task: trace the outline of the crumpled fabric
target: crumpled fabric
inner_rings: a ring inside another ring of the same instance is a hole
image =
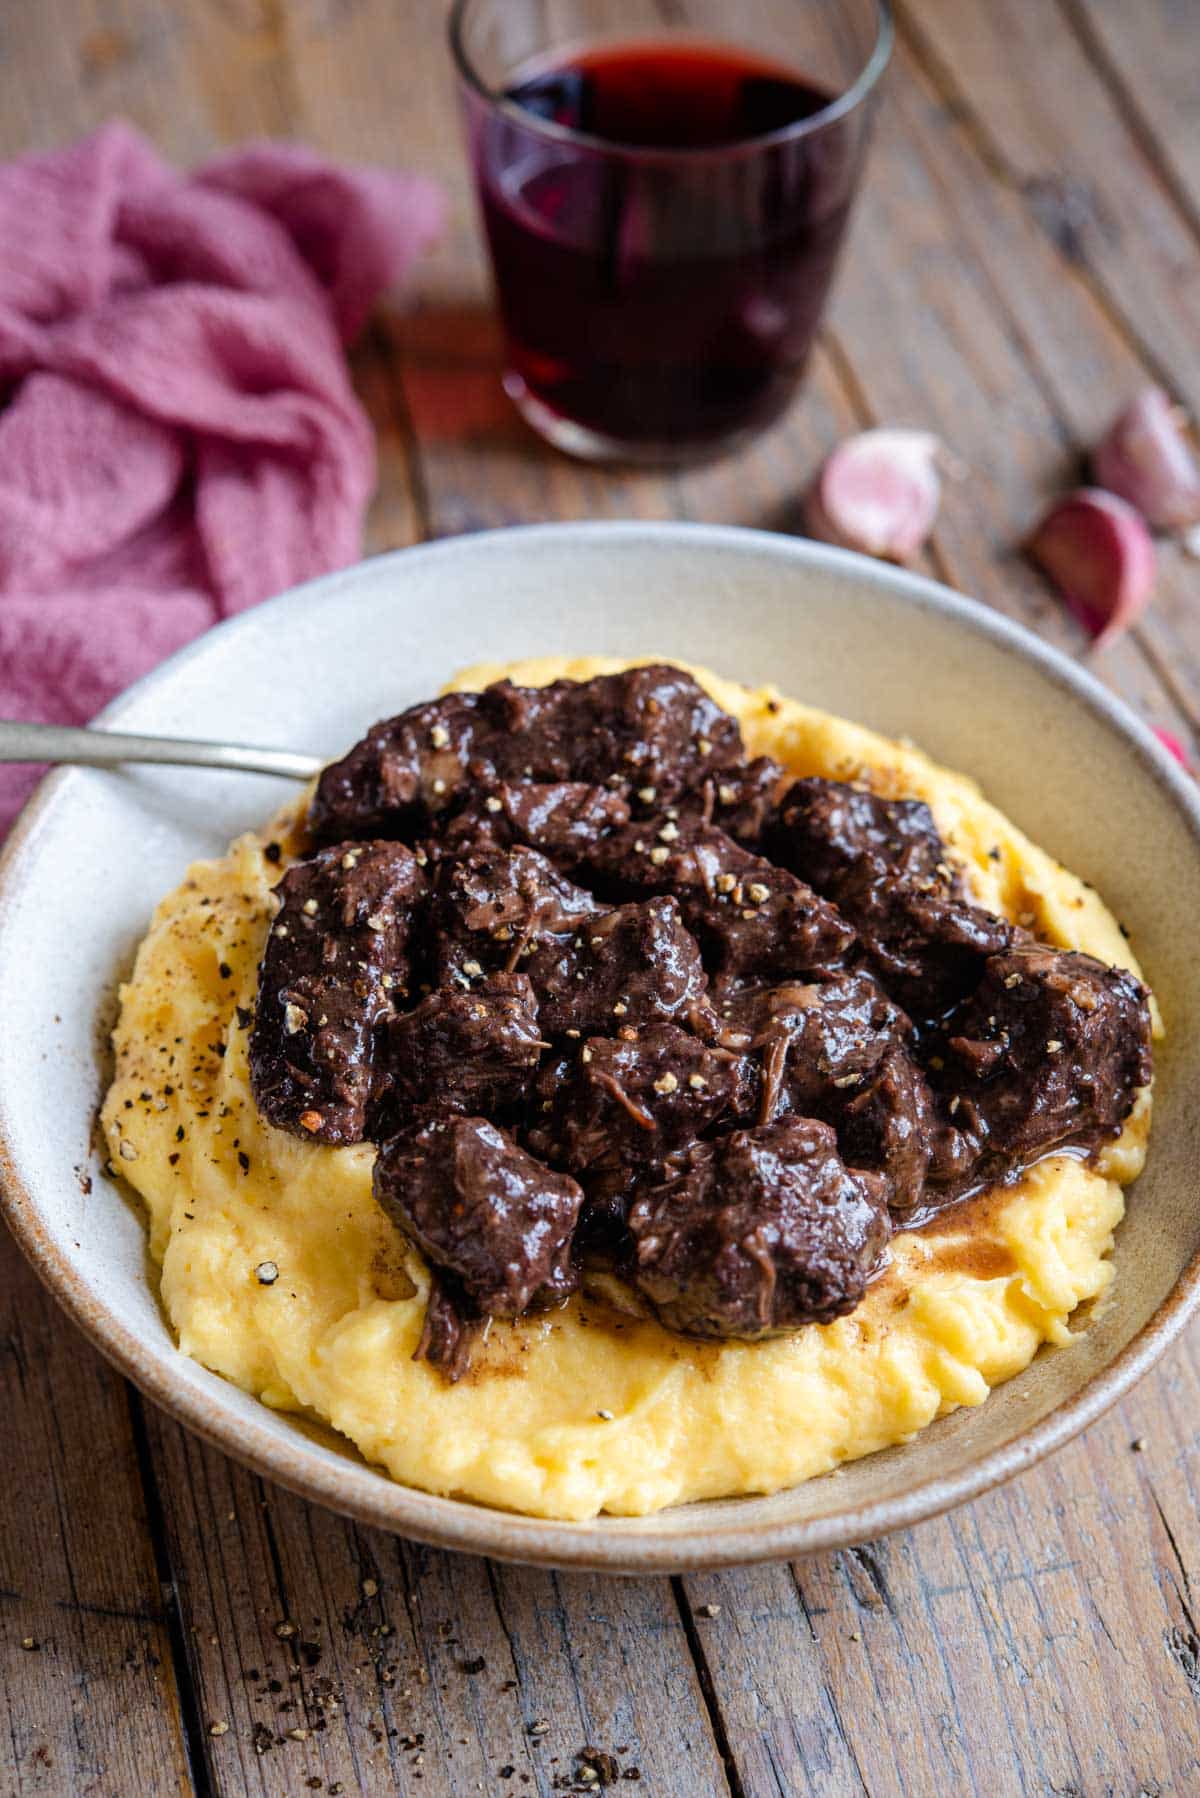
[[[248,146],[183,175],[163,162],[140,134],[118,121],[64,149],[23,157],[0,168],[0,670],[0,717],[82,723],[125,685],[210,625],[285,587],[356,560],[376,466],[371,428],[351,386],[343,351],[380,293],[403,275],[441,225],[442,194],[424,178],[372,167],[338,165],[300,146],[269,142]],[[0,835],[38,776],[35,769],[0,766]]]

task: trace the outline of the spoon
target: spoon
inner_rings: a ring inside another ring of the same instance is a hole
[[[0,720],[0,763],[71,763],[104,766],[133,762],[183,765],[255,772],[302,781],[315,777],[324,765],[322,758],[289,750],[177,738],[123,734],[96,729]]]

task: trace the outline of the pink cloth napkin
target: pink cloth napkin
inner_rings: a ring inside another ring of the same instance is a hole
[[[271,143],[247,147],[185,176],[167,167],[133,128],[114,122],[69,148],[0,166],[0,440],[0,717],[84,722],[118,689],[214,622],[302,579],[355,560],[375,467],[371,428],[352,391],[342,351],[382,289],[401,274],[438,229],[442,208],[438,189],[419,178],[366,167],[339,167],[300,147]],[[32,770],[0,766],[0,836],[34,781]]]

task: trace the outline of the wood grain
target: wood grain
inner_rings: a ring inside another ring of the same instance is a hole
[[[1135,10],[1120,0],[1064,0],[1072,24],[1130,126],[1146,147],[1147,158],[1157,170],[1181,212],[1200,233],[1200,41],[1194,12],[1186,0],[1142,0]]]
[[[505,1785],[549,1796],[556,1777],[575,1772],[580,1751],[594,1746],[639,1772],[651,1791],[726,1792],[725,1775],[679,1610],[668,1580],[618,1582],[491,1565],[477,1558],[440,1553],[365,1529],[269,1488],[169,1422],[155,1416],[149,1434],[168,1500],[168,1539],[188,1628],[188,1650],[205,1721],[229,1726],[207,1742],[215,1791],[285,1796],[320,1778],[326,1788],[442,1792],[456,1798]]]
[[[730,1739],[738,1744],[745,1789],[757,1793],[981,1794],[1189,1792],[1197,1777],[1195,1629],[1189,1585],[1195,1569],[1196,1537],[1189,1480],[1195,1453],[1190,1429],[1185,1466],[1174,1458],[1174,1444],[1149,1434],[1164,1421],[1155,1383],[1151,1383],[1052,1463],[969,1507],[884,1542],[798,1565],[702,1576],[687,1583],[693,1608],[719,1605],[719,1615],[700,1624]],[[1178,1357],[1164,1377],[1184,1397],[1195,1381],[1194,1353]]]
[[[901,0],[898,16],[925,63],[970,124],[994,181],[1017,191],[1044,233],[1087,274],[1135,340],[1147,364],[1161,373],[1193,409],[1200,404],[1200,362],[1195,353],[1200,315],[1200,286],[1195,279],[1196,237],[1147,145],[1131,127],[1113,91],[1058,5],[1014,0]]]
[[[187,1726],[177,1678],[175,1594],[169,1564],[158,1565],[148,1510],[155,1478],[139,1457],[140,1408],[125,1385],[66,1321],[5,1234],[0,1235],[0,1408],[6,1436],[0,1483],[0,1791],[51,1794],[143,1791],[156,1796],[190,1790]]]
[[[998,1493],[902,1536],[802,1564],[628,1584],[491,1566],[375,1535],[269,1488],[140,1403],[81,1344],[7,1248],[0,1258],[4,1390],[13,1443],[0,1498],[7,1730],[0,1730],[0,1791],[487,1794],[582,1789],[579,1749],[610,1751],[654,1798],[819,1794],[1188,1794],[1200,1788],[1200,1332],[1084,1439]],[[447,232],[403,300],[383,311],[353,355],[354,376],[380,440],[380,483],[366,538],[374,550],[438,534],[545,517],[680,516],[796,529],[798,493],[825,449],[845,432],[879,420],[937,428],[968,470],[949,487],[928,567],[1081,655],[1086,645],[1013,548],[1127,390],[1151,375],[1200,406],[1196,31],[1177,0],[901,0],[901,38],[869,179],[833,310],[801,403],[742,455],[678,475],[583,469],[542,449],[508,407],[435,0],[43,0],[0,18],[0,153],[62,140],[121,110],[181,162],[248,134],[298,134],[339,155],[404,162],[442,175],[452,200]],[[1197,571],[1168,554],[1152,614],[1094,670],[1154,720],[1186,734],[1200,721]]]

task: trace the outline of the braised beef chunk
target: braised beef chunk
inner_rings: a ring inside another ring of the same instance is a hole
[[[571,1293],[579,1265],[603,1266],[634,1283],[667,1326],[699,1336],[757,1336],[840,1314],[855,1305],[897,1219],[950,1202],[1061,1145],[1089,1149],[1117,1134],[1150,1070],[1148,996],[1131,976],[1044,946],[968,901],[928,807],[822,778],[791,781],[770,757],[747,758],[738,725],[682,670],[652,665],[588,681],[451,694],[379,724],[320,780],[309,814],[317,841],[338,840],[284,876],[281,913],[264,951],[250,1054],[255,1098],[270,1121],[322,1142],[380,1142],[375,1178],[378,1201],[432,1264],[433,1278],[419,1354],[457,1379],[485,1322]]]
[[[677,808],[637,819],[597,840],[589,853],[582,875],[602,896],[615,900],[633,900],[657,893],[674,895],[681,903],[694,896],[715,897],[728,871],[731,885],[750,854],[714,826],[696,818],[680,820]]]
[[[325,849],[291,867],[276,889],[282,906],[269,933],[259,972],[258,995],[249,1051],[252,1087],[259,1110],[274,1125],[310,1139],[338,1145],[363,1140],[374,1093],[376,1050],[382,1025],[408,996],[414,931],[426,894],[426,880],[411,851],[401,844],[348,842]]]
[[[511,745],[502,771],[508,776],[548,780],[579,780],[602,784],[624,782],[636,790],[654,786],[661,804],[743,759],[742,735],[736,722],[721,710],[690,675],[668,665],[649,665],[580,683],[562,680],[542,689],[520,689],[503,682],[488,691],[505,703],[504,736]]]
[[[538,945],[547,939],[569,935],[602,909],[591,893],[567,880],[545,857],[528,848],[507,850],[477,850],[442,862],[437,870],[431,913],[432,971],[436,982],[468,984],[485,972],[519,970]]]
[[[444,987],[431,992],[415,1009],[391,1019],[381,1063],[387,1079],[389,1116],[401,1127],[407,1114],[434,1105],[464,1113],[489,1113],[508,1110],[520,1101],[530,1084],[544,1045],[538,1026],[538,1004],[530,980],[523,974],[491,974],[471,983],[470,988]]]
[[[318,841],[351,836],[408,836],[420,834],[465,785],[480,723],[480,694],[456,693],[414,707],[397,717],[375,724],[344,758],[323,770],[309,809],[309,828]]]
[[[963,900],[928,807],[919,801],[887,800],[838,782],[808,778],[791,786],[767,835],[768,853],[816,887],[852,923],[882,984],[917,1020],[935,1019],[972,990],[982,972],[982,958],[1006,950],[1013,936],[1009,924]]]
[[[839,1317],[857,1304],[890,1236],[885,1183],[880,1176],[851,1170],[841,1161],[832,1127],[810,1119],[788,1117],[766,1126],[695,1144],[671,1165],[662,1181],[641,1191],[628,1214],[633,1282],[668,1328],[693,1336],[758,1338]]]
[[[987,961],[983,982],[952,1026],[938,1080],[949,1096],[956,1127],[979,1147],[971,1182],[994,1179],[1058,1146],[1093,1147],[1118,1136],[1137,1091],[1151,1076],[1150,1018],[1147,992],[1133,976],[1083,954],[1052,949],[1026,939]]]
[[[375,725],[344,759],[324,770],[310,809],[310,828],[319,840],[333,836],[420,833],[469,783],[482,787],[504,781],[654,786],[662,802],[743,760],[740,729],[687,673],[667,666],[648,666],[586,682],[560,681],[541,688],[521,688],[502,680],[479,694],[452,694]]]
[[[749,989],[725,999],[720,1010],[724,1041],[735,1042],[740,1032],[763,1059],[762,1123],[789,1111],[827,1121],[835,1125],[842,1152],[850,1165],[882,1171],[888,1177],[893,1210],[908,1211],[920,1202],[930,1154],[930,1136],[936,1125],[933,1100],[925,1075],[909,1049],[911,1026],[906,1016],[888,999],[872,976],[863,971],[816,983],[793,982],[766,989]]]
[[[819,890],[832,892],[861,874],[865,866],[880,864],[896,879],[928,880],[937,878],[945,859],[945,847],[928,806],[917,800],[887,800],[850,784],[811,777],[794,783],[786,792],[780,808],[780,847],[788,848],[799,869]]]
[[[755,1071],[750,1060],[731,1051],[710,1047],[674,1024],[656,1024],[616,1038],[588,1038],[574,1057],[551,1061],[539,1086],[540,1098],[551,1107],[529,1128],[528,1139],[536,1152],[582,1176],[603,1176],[605,1187],[665,1158],[725,1116],[749,1117],[756,1103]]]
[[[457,847],[479,848],[523,845],[535,848],[560,867],[572,868],[582,860],[598,836],[629,821],[631,807],[623,796],[613,789],[576,782],[548,783],[500,783],[493,788],[477,788],[439,832],[438,845],[449,851]]]
[[[898,1216],[914,1211],[924,1200],[929,1166],[940,1127],[926,1074],[905,1046],[897,1045],[890,1048],[857,1089],[849,1091],[847,1103],[836,1120],[838,1138],[845,1159],[851,1166],[879,1170],[887,1181],[891,1211]]]
[[[583,1195],[574,1180],[543,1165],[498,1127],[482,1117],[438,1116],[383,1143],[373,1173],[375,1196],[393,1222],[441,1274],[449,1277],[479,1314],[513,1318],[534,1305],[546,1305],[570,1295],[578,1281],[571,1259],[571,1244]]]
[[[475,1340],[484,1321],[452,1276],[440,1273],[431,1268],[430,1285],[421,1335],[412,1359],[427,1361],[441,1372],[450,1383],[455,1383],[468,1371]]]
[[[893,905],[874,903],[876,923],[861,930],[869,957],[881,982],[920,1022],[940,1018],[976,986],[986,956],[1003,952],[1013,940],[1012,928],[1003,920],[965,901],[935,893],[926,895],[898,892]]]
[[[773,810],[775,800],[785,777],[783,768],[770,757],[762,756],[739,768],[728,770],[715,781],[712,821],[737,840],[749,846],[757,846]]]
[[[705,782],[702,788],[684,795],[677,804],[680,817],[714,824],[746,847],[757,847],[768,823],[773,816],[776,799],[786,777],[781,766],[769,757],[761,756],[750,762],[723,770],[720,775]]]
[[[658,897],[601,913],[568,936],[545,939],[522,965],[539,993],[540,1021],[545,1034],[552,1037],[569,1032],[584,1036],[614,1032],[623,1024],[633,1026],[677,1019],[684,1022],[709,1016],[703,998],[707,983],[698,946],[683,925],[675,899]]]
[[[653,820],[632,823],[598,842],[588,862],[589,871],[601,890],[623,896],[657,892],[675,894],[686,926],[699,940],[706,965],[723,982],[791,976],[842,966],[855,945],[855,934],[834,908],[794,875],[743,848],[715,826],[661,815]]]
[[[721,998],[718,1008],[723,1040],[732,1046],[743,1044],[763,1053],[765,1123],[788,1108],[811,1116],[835,1094],[855,1091],[894,1045],[901,1045],[912,1035],[908,1018],[888,999],[870,973],[861,970],[818,981],[795,981],[736,989]]]
[[[715,894],[690,892],[681,901],[686,922],[697,935],[717,977],[723,983],[793,975],[842,967],[855,944],[854,934],[834,908],[794,875],[760,858],[751,858],[729,888],[727,875],[719,882]]]

